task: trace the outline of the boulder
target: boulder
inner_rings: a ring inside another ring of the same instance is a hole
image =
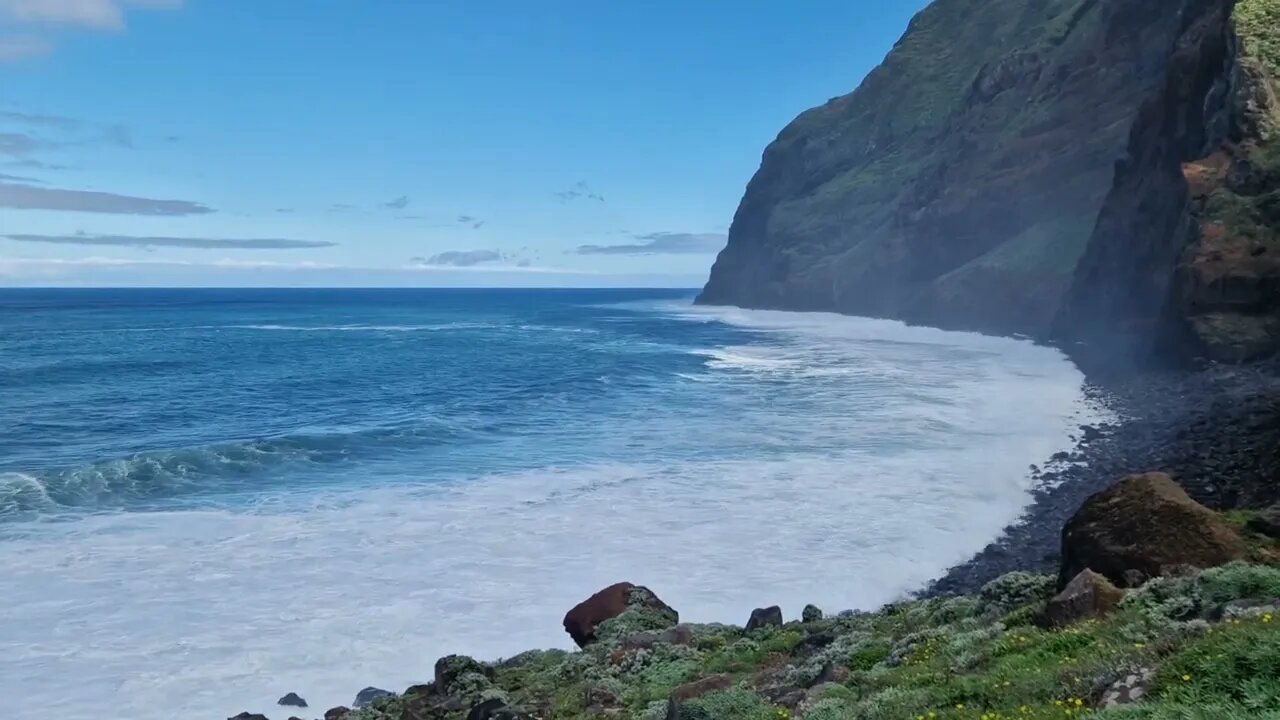
[[[1062,589],[1085,569],[1090,569],[1123,586],[1129,571],[1136,570],[1148,577],[1158,577],[1177,565],[1208,568],[1244,558],[1249,550],[1237,532],[1216,514],[1193,500],[1165,473],[1149,473],[1126,477],[1111,487],[1088,498],[1062,530],[1062,558],[1057,588]]]
[[[1060,593],[1048,601],[1044,613],[1045,623],[1052,627],[1064,627],[1091,618],[1103,616],[1113,611],[1124,597],[1125,591],[1118,588],[1103,576],[1085,568]]]
[[[351,713],[350,709],[344,706],[337,706],[326,711],[323,716],[324,720],[343,720]]]
[[[801,617],[803,622],[808,623],[816,622],[822,620],[824,616],[822,610],[813,604],[808,604],[803,608]]]
[[[463,655],[448,655],[437,660],[434,667],[434,684],[435,692],[440,695],[450,695],[459,691],[459,680],[468,675],[480,675],[487,681],[491,681],[494,676],[494,669],[490,666]]]
[[[566,631],[580,648],[597,640],[597,631],[603,623],[626,616],[625,629],[638,631],[663,629],[678,624],[678,613],[663,602],[650,589],[624,582],[610,586],[596,593],[573,608],[564,616],[563,625]]]
[[[772,626],[781,626],[783,622],[782,612],[779,606],[774,605],[766,608],[758,608],[753,610],[746,625],[746,631],[752,631],[761,628]]]
[[[680,715],[680,708],[683,704],[709,694],[728,690],[733,684],[732,676],[725,674],[718,674],[705,677],[676,687],[671,694],[668,701],[667,720],[677,720]]]
[[[394,695],[392,692],[371,686],[363,689],[358,693],[353,703],[353,708],[360,709],[370,706],[375,699]]]
[[[278,700],[276,704],[283,706],[288,706],[305,708],[308,707],[307,702],[296,693],[290,692]]]
[[[1280,503],[1269,507],[1261,511],[1247,523],[1247,529],[1266,535],[1273,538],[1280,538]]]
[[[247,712],[242,712],[228,719],[229,720],[269,720],[263,714],[251,713]]]

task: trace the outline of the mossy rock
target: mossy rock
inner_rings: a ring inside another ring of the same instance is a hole
[[[1134,571],[1145,577],[1156,577],[1181,567],[1209,568],[1246,558],[1250,549],[1235,529],[1220,516],[1191,499],[1168,475],[1161,473],[1128,476],[1108,489],[1091,496],[1065,526],[1062,535],[1062,562],[1058,587],[1063,588],[1082,571],[1089,568],[1122,587],[1131,585]]]

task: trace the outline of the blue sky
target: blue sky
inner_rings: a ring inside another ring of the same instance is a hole
[[[925,0],[886,3],[814,0],[808,2],[543,0],[0,0],[0,285],[443,285],[696,286],[702,283],[765,145],[800,111],[851,90],[891,47]]]

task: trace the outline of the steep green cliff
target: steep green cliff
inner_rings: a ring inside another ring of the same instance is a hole
[[[1269,200],[1249,200],[1245,211],[1219,197],[1208,212],[1193,203],[1182,165],[1206,156],[1230,138],[1236,147],[1262,134],[1245,120],[1243,78],[1249,67],[1275,67],[1276,0],[1244,0],[1234,20],[1232,0],[937,0],[914,19],[902,39],[856,91],[800,114],[765,151],[760,169],[750,183],[700,302],[791,309],[817,309],[895,318],[945,327],[1027,334],[1097,349],[1137,332],[1147,346],[1175,335],[1168,328],[1220,308],[1180,297],[1196,295],[1196,282],[1184,283],[1187,250],[1199,241],[1199,212],[1235,213],[1269,226]],[[1275,155],[1258,141],[1250,168]]]

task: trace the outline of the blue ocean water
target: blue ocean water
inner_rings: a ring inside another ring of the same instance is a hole
[[[1023,342],[849,317],[693,307],[691,290],[0,290],[0,590],[9,610],[0,616],[0,693],[10,717],[97,717],[106,705],[139,720],[180,716],[224,717],[295,690],[320,707],[345,703],[363,685],[405,686],[424,679],[435,657],[457,651],[489,657],[568,642],[558,626],[563,610],[605,584],[625,579],[650,585],[691,621],[742,621],[752,607],[780,602],[790,616],[808,601],[833,609],[873,606],[914,588],[988,543],[1028,502],[1027,466],[1066,446],[1072,427],[1092,419],[1077,372],[1058,352]]]

